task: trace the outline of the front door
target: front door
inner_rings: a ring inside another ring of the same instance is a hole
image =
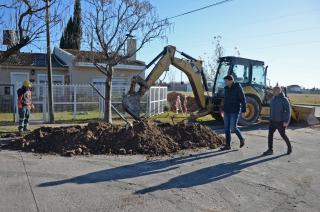
[[[17,109],[17,91],[22,85],[25,80],[29,80],[29,74],[27,73],[23,73],[23,72],[21,73],[11,73],[11,84],[15,85],[14,86],[14,91],[12,92],[11,90],[11,95],[12,95],[14,99],[15,109],[16,107]],[[16,109],[16,113],[15,121],[18,121],[18,110]]]
[[[29,80],[29,74],[27,73],[11,73],[11,84],[15,85],[14,86],[14,95],[16,95],[17,90],[22,86],[23,82],[23,81],[28,80]]]

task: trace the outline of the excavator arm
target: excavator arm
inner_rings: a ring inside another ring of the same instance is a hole
[[[168,70],[170,65],[172,65],[180,70],[185,73],[188,78],[192,88],[195,98],[196,102],[201,110],[207,110],[208,106],[206,100],[205,91],[208,91],[208,89],[205,76],[204,75],[202,67],[202,61],[194,59],[194,58],[182,52],[180,54],[189,60],[174,57],[177,49],[173,46],[166,46],[162,52],[147,66],[147,68],[151,66],[154,62],[158,60],[158,61],[146,79],[141,78],[140,76],[136,76],[132,78],[130,89],[127,95],[124,96],[122,103],[125,110],[127,112],[134,118],[138,120],[140,119],[140,99],[151,86],[155,84],[155,83],[164,72]],[[137,83],[140,87],[136,92],[136,87]]]

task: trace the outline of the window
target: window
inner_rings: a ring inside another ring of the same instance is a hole
[[[129,78],[127,77],[113,77],[112,82],[112,89],[113,95],[117,95],[122,96],[127,90],[129,86]],[[104,93],[104,88],[106,79],[103,77],[101,78],[94,78],[92,81],[93,83],[96,87],[101,93]]]
[[[266,85],[266,81],[265,72],[264,66],[260,65],[253,65],[252,68],[252,84],[262,85],[264,86]]]
[[[218,95],[223,95],[224,87],[224,77],[228,75],[228,71],[229,71],[230,64],[226,62],[222,62],[220,66],[218,72],[217,78],[216,80],[216,84],[214,89],[214,93]]]
[[[113,77],[112,84],[112,88],[114,93],[118,93],[120,95],[124,95],[122,94],[126,93],[126,89],[127,90],[129,85],[129,81],[128,77]]]
[[[52,75],[52,81],[53,85],[59,85],[64,84],[64,75]],[[38,79],[37,83],[40,85],[42,85],[47,84],[48,80],[47,79],[47,74],[38,74]],[[64,95],[64,92],[63,87],[55,87],[53,90],[53,94],[54,96],[58,96],[60,97]],[[44,92],[44,86],[38,86],[38,96],[43,97],[45,95]]]
[[[11,91],[10,93],[11,89],[11,87],[10,86],[6,86],[5,88],[4,86],[4,94],[6,95],[10,95]]]
[[[235,82],[242,83],[249,83],[249,68],[248,66],[236,64],[236,66],[235,64],[233,68],[233,72],[232,74],[234,78]]]

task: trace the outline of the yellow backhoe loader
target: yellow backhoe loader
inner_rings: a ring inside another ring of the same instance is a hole
[[[218,69],[216,73],[212,94],[210,95],[202,65],[202,61],[194,58],[185,53],[177,51],[174,46],[166,46],[160,54],[146,66],[147,70],[153,64],[158,61],[146,79],[136,76],[132,78],[130,89],[123,99],[122,103],[125,110],[134,118],[140,120],[140,99],[151,86],[154,85],[161,75],[168,70],[170,65],[172,65],[185,73],[189,80],[196,101],[200,109],[197,114],[191,117],[195,118],[210,114],[216,119],[222,119],[222,113],[224,89],[224,75],[233,74],[235,81],[241,83],[245,93],[247,101],[247,112],[239,118],[239,123],[243,125],[252,125],[261,117],[269,117],[269,104],[272,97],[271,88],[266,85],[267,77],[267,66],[265,67],[264,62],[260,61],[237,57],[220,57]],[[314,115],[314,108],[310,107],[298,106],[292,105],[292,119],[298,121],[305,121],[311,124],[316,124],[319,122]],[[184,58],[178,58],[174,56],[176,52],[180,53]],[[138,90],[136,85],[139,85]]]

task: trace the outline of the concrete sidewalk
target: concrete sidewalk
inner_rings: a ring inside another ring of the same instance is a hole
[[[294,147],[292,156],[283,155],[286,151],[284,142],[277,136],[275,143],[275,155],[266,157],[259,156],[266,148],[266,139],[267,131],[263,129],[243,132],[248,139],[245,148],[238,150],[238,141],[234,139],[234,150],[227,152],[217,152],[217,150],[201,150],[196,152],[183,154],[159,159],[148,160],[143,156],[100,156],[67,158],[56,156],[43,156],[13,151],[0,150],[0,211],[11,212],[18,211],[247,211],[320,211],[320,138],[320,129],[303,128],[288,131]]]

